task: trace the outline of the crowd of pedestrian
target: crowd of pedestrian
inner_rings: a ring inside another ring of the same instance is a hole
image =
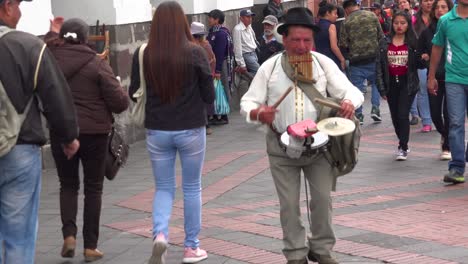
[[[341,6],[325,1],[321,1],[316,17],[308,8],[298,7],[285,10],[280,0],[270,0],[263,11],[263,31],[258,38],[252,27],[256,14],[249,9],[240,10],[238,24],[231,30],[225,26],[225,13],[218,9],[208,12],[208,25],[195,21],[189,24],[182,7],[175,1],[165,1],[154,11],[148,43],[136,50],[133,57],[130,85],[126,93],[107,62],[88,46],[89,27],[80,19],[54,18],[44,41],[26,33],[14,30],[21,16],[19,6],[22,0],[0,0],[0,99],[0,109],[10,115],[1,118],[0,133],[0,263],[34,263],[35,243],[37,234],[41,169],[40,148],[47,140],[42,128],[41,113],[47,118],[52,151],[60,184],[60,210],[63,240],[61,257],[74,258],[76,249],[78,196],[80,185],[79,164],[82,164],[84,177],[83,254],[86,262],[101,259],[105,254],[98,249],[100,219],[109,137],[114,125],[113,114],[125,112],[140,87],[145,90],[145,114],[146,144],[152,166],[155,188],[153,203],[153,246],[149,264],[165,263],[170,234],[169,227],[176,188],[176,155],[181,159],[185,233],[183,263],[196,263],[209,257],[200,246],[199,236],[202,226],[202,200],[201,175],[205,156],[206,136],[212,133],[212,125],[228,125],[234,75],[247,75],[252,83],[239,104],[247,123],[268,124],[266,142],[271,171],[280,202],[280,218],[283,231],[284,254],[289,264],[315,262],[322,264],[339,263],[331,254],[336,239],[333,231],[330,194],[337,184],[333,166],[322,151],[308,150],[293,158],[280,143],[280,136],[290,125],[307,119],[318,120],[320,113],[309,91],[338,100],[341,116],[364,124],[364,95],[370,87],[371,95],[370,116],[374,123],[381,123],[380,99],[388,101],[391,119],[398,142],[395,160],[406,160],[410,152],[410,126],[422,123],[421,132],[430,132],[433,124],[441,137],[440,160],[448,160],[448,172],[442,179],[448,183],[463,183],[468,150],[465,146],[465,119],[468,105],[468,0],[459,0],[456,5],[450,0],[421,0],[418,6],[408,0],[372,4],[368,11],[356,0],[344,0]],[[302,171],[313,198],[309,205],[312,237],[307,239],[299,204]],[[298,82],[294,71],[286,61],[289,56],[310,56],[311,82]],[[295,87],[279,109],[273,106],[288,87]]]

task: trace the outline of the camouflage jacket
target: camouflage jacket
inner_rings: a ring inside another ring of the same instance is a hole
[[[363,10],[358,10],[351,13],[346,19],[340,31],[339,42],[339,46],[346,51],[346,57],[350,62],[350,64],[365,64],[374,62],[377,55],[379,42],[384,36],[378,18],[372,12]]]

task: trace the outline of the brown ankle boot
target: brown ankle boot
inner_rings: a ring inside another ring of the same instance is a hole
[[[75,254],[76,243],[76,239],[72,236],[69,236],[64,239],[63,246],[61,252],[61,256],[64,258],[73,258]]]
[[[97,249],[86,249],[85,248],[84,253],[85,262],[90,262],[98,260],[102,258],[104,254],[100,251]]]

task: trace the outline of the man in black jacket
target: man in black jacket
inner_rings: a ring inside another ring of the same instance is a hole
[[[65,153],[69,159],[76,153],[79,147],[79,143],[76,139],[78,135],[78,127],[70,91],[66,81],[55,61],[43,42],[35,36],[22,32],[13,30],[17,25],[21,15],[19,7],[21,0],[0,0],[0,51],[0,80],[10,101],[18,113],[23,113],[29,101],[33,100],[22,126],[15,146],[6,154],[0,157],[0,263],[13,263],[32,264],[34,260],[38,223],[38,212],[42,165],[40,146],[46,143],[46,139],[41,122],[41,111],[46,118],[51,132],[59,137]],[[0,130],[0,137],[4,136],[2,132]]]
[[[259,46],[257,51],[259,63],[260,65],[273,55],[285,49],[282,44],[278,42],[274,35],[274,28],[278,25],[278,21],[276,17],[271,15],[265,17],[262,23],[264,28],[264,33],[259,40]]]

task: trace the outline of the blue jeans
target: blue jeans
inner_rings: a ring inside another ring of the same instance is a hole
[[[206,141],[206,131],[204,127],[194,129],[175,131],[147,130],[147,147],[151,159],[156,188],[153,203],[153,239],[161,232],[168,239],[169,225],[176,188],[175,164],[177,151],[179,154],[182,169],[182,186],[184,201],[184,211],[185,247],[197,248],[199,244],[198,236],[201,228],[201,174],[205,155]]]
[[[418,117],[419,115],[417,104],[417,100],[415,95],[415,98],[413,101],[411,105],[410,112],[411,116]]]
[[[363,65],[350,65],[349,70],[349,77],[352,84],[358,88],[364,93],[366,92],[366,87],[363,82],[366,80],[370,82],[372,88],[371,101],[372,106],[379,108],[380,106],[380,95],[377,88],[376,83],[376,63],[370,63]],[[362,106],[356,109],[356,114],[362,114]]]
[[[34,263],[35,247],[37,237],[38,223],[38,211],[41,183],[41,176],[42,164],[40,147],[35,145],[16,145],[8,154],[0,158],[0,264],[30,264]]]
[[[420,89],[417,95],[417,103],[420,117],[421,117],[423,126],[424,125],[431,125],[432,123],[430,112],[429,100],[427,88],[427,69],[422,69],[418,70],[418,75],[420,82]]]
[[[446,93],[447,107],[449,119],[449,134],[450,150],[452,155],[452,159],[449,163],[449,170],[454,169],[460,173],[464,173],[465,169],[465,120],[468,95],[468,85],[464,84],[459,84],[446,82]]]
[[[243,57],[246,64],[246,65],[248,72],[253,74],[254,76],[258,70],[260,66],[258,62],[258,58],[256,52],[254,51],[255,52],[251,52],[243,53]]]

